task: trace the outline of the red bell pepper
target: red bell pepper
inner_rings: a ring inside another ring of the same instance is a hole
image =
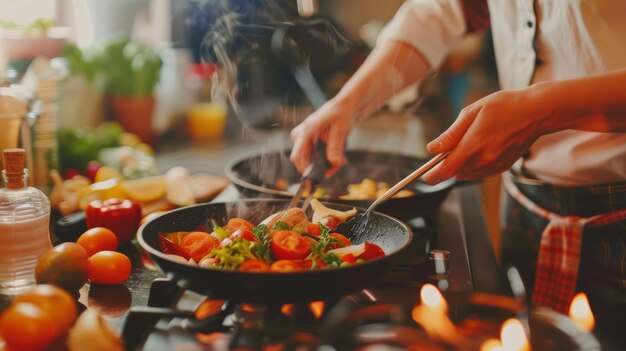
[[[113,231],[117,237],[119,244],[130,241],[136,234],[142,215],[141,205],[137,202],[129,199],[123,199],[113,198],[104,201],[98,200],[93,201],[87,206],[86,213],[86,222],[89,229],[96,227],[104,227]]]

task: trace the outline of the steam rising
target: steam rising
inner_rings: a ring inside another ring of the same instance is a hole
[[[252,131],[249,123],[244,116],[244,112],[238,100],[240,89],[237,78],[238,74],[237,66],[241,63],[242,57],[250,52],[254,47],[256,38],[263,33],[271,32],[276,24],[287,19],[282,1],[273,0],[255,0],[242,2],[222,0],[215,7],[216,15],[214,23],[204,38],[201,49],[204,57],[207,61],[216,63],[219,69],[213,78],[212,97],[215,101],[223,101],[228,100],[233,110],[242,124],[244,130]]]

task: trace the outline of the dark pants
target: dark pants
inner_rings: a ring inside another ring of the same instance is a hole
[[[626,221],[596,228],[586,228],[583,233],[582,249],[577,290],[585,292],[589,299],[592,310],[596,318],[598,332],[626,342]],[[589,217],[594,215],[612,212],[626,208],[626,183],[586,187],[560,187],[536,183],[518,178],[515,183],[520,191],[532,201],[547,210],[563,216],[574,216]],[[512,264],[518,268],[526,285],[529,294],[532,294],[538,250],[541,234],[549,222],[526,210],[512,198],[508,195],[504,213],[505,219],[502,238],[502,265]]]

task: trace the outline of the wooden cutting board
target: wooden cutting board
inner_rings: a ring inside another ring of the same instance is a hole
[[[222,192],[230,183],[226,178],[218,176],[203,174],[196,174],[190,176],[191,185],[196,203],[206,202],[210,201]]]

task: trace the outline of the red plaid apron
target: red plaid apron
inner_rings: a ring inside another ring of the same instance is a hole
[[[588,227],[599,227],[621,221],[626,219],[626,209],[619,210],[614,212],[596,215],[588,218],[571,216],[562,216],[546,210],[537,205],[520,192],[512,180],[512,175],[506,172],[503,177],[503,184],[511,196],[529,211],[549,222],[542,234],[539,249],[536,274],[535,287],[532,299],[533,303],[546,306],[565,314],[568,310],[575,293],[579,267],[583,228]]]

